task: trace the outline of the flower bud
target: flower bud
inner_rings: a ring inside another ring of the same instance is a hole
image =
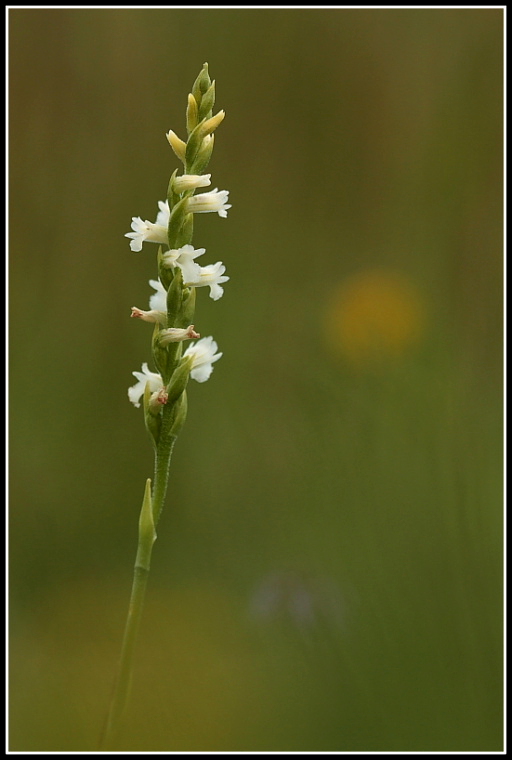
[[[210,118],[202,120],[197,126],[191,134],[188,141],[186,149],[186,158],[187,166],[190,166],[195,159],[201,147],[203,140],[216,130],[215,129],[221,124],[225,116],[225,112],[221,110],[214,116]]]
[[[173,273],[170,269],[168,265],[166,265],[165,255],[162,251],[162,247],[160,245],[157,259],[158,265],[159,279],[167,292],[173,277]]]
[[[206,134],[203,134],[202,128],[206,120],[202,120],[189,135],[185,153],[185,166],[189,167],[194,159],[201,146],[202,140]]]
[[[172,188],[174,192],[179,195],[187,191],[196,189],[199,187],[205,187],[211,184],[210,177],[211,179],[211,174],[200,175],[192,174],[184,174],[180,176],[173,175],[172,182]]]
[[[183,299],[182,308],[180,316],[180,321],[184,324],[190,323],[194,318],[196,299],[196,290],[193,286],[188,292],[188,296],[186,289],[183,295]]]
[[[135,563],[135,567],[141,567],[149,572],[152,546],[157,537],[155,529],[151,495],[151,480],[147,478],[143,502],[139,519],[139,538],[137,555]]]
[[[161,330],[161,324],[156,322],[152,336],[152,354],[153,360],[162,378],[166,379],[167,374],[168,354],[165,348],[160,345],[159,338]]]
[[[183,163],[185,163],[186,147],[187,147],[186,143],[179,138],[171,129],[166,135],[168,141],[176,155]]]
[[[167,311],[168,323],[171,327],[175,327],[182,305],[183,280],[181,270],[177,268],[170,286],[167,293]]]
[[[204,63],[202,69],[200,73],[196,79],[192,88],[192,93],[198,104],[200,104],[203,96],[211,86],[211,81],[208,72],[208,63]]]
[[[157,402],[155,402],[155,398],[159,395],[160,391],[152,391],[149,382],[145,386],[143,397],[144,414],[145,426],[156,448],[159,440],[162,420],[160,412],[162,406]]]
[[[200,175],[207,167],[213,151],[214,143],[214,134],[210,134],[204,138],[195,158],[192,164],[189,168],[189,171]]]
[[[189,135],[197,125],[198,121],[198,104],[191,92],[188,96],[188,103],[186,115],[187,129]]]
[[[206,120],[203,124],[201,128],[201,134],[203,138],[212,133],[221,123],[225,117],[225,113],[223,109],[214,116]]]
[[[175,169],[170,179],[168,184],[167,195],[167,201],[169,208],[169,216],[170,214],[170,209],[173,209],[175,205],[179,202],[180,198],[179,194],[175,191],[174,186],[174,182],[178,172],[178,169]]]
[[[175,405],[175,408],[173,412],[174,418],[170,432],[172,436],[177,437],[181,430],[186,419],[188,406],[187,399],[187,393],[185,389],[182,393]]]
[[[192,213],[188,213],[185,217],[176,240],[176,246],[183,247],[192,243],[193,233],[194,218]]]
[[[167,386],[168,399],[168,403],[172,404],[176,401],[186,388],[190,375],[191,370],[193,365],[193,361],[191,357],[183,357],[180,363],[174,371]]]
[[[205,118],[210,119],[215,100],[215,79],[211,85],[208,89],[204,94],[201,100],[199,111],[199,120]]]
[[[188,212],[187,207],[187,198],[184,198],[175,205],[170,215],[167,231],[168,241],[169,248],[173,249],[181,247],[177,242],[180,238],[180,233],[182,226],[184,223]]]

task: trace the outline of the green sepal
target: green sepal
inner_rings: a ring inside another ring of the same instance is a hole
[[[183,287],[183,280],[181,268],[176,267],[174,276],[167,292],[167,306],[168,328],[176,327],[178,323],[178,318],[182,309]]]
[[[166,385],[171,377],[182,356],[182,342],[171,342],[165,345],[160,344],[160,330],[153,332],[152,347],[153,359],[163,380],[163,384]]]
[[[225,113],[222,109],[214,116],[210,116],[202,120],[195,129],[190,136],[187,144],[186,155],[186,166],[191,167],[194,163],[197,156],[204,144],[204,139],[212,134],[222,122],[225,117]],[[188,173],[193,173],[188,169]]]
[[[176,401],[186,388],[192,367],[192,362],[190,357],[185,357],[175,369],[168,384],[166,389],[168,394],[168,404],[172,404]]]
[[[195,159],[189,169],[189,173],[202,175],[207,167],[212,155],[214,144],[214,136],[212,133],[210,141],[204,141],[199,150]]]
[[[185,219],[180,230],[178,241],[180,248],[187,244],[191,244],[193,236],[194,221],[194,217],[193,213],[188,213]]]
[[[171,177],[168,185],[167,198],[169,205],[170,210],[172,210],[180,200],[180,195],[174,191],[173,183],[179,169],[176,169],[173,173]]]
[[[176,250],[191,242],[193,233],[193,214],[191,213],[186,216],[177,238],[175,248]]]
[[[151,480],[147,478],[145,489],[144,497],[139,519],[139,535],[137,555],[135,563],[135,567],[140,567],[148,571],[150,568],[150,562],[152,547],[157,537],[155,529],[151,495]]]
[[[192,88],[192,94],[199,105],[200,105],[202,98],[203,94],[207,92],[207,91],[211,85],[211,81],[208,72],[208,63],[204,63],[201,71],[196,79]]]
[[[168,356],[166,348],[160,345],[159,339],[161,330],[161,325],[157,322],[155,324],[152,336],[152,352],[153,360],[161,377],[165,377],[168,363]]]
[[[208,89],[204,94],[201,101],[199,109],[199,121],[205,118],[207,119],[211,117],[213,108],[215,101],[215,79],[211,85]]]
[[[211,85],[211,81],[208,70],[208,62],[204,62],[202,70],[199,76],[199,86],[202,94],[206,93]]]
[[[160,245],[159,248],[157,258],[158,271],[160,280],[165,289],[168,290],[174,276],[174,268],[164,266],[163,261],[162,248]]]
[[[182,357],[183,346],[182,342],[171,342],[166,346],[167,354],[167,364],[165,373],[163,375],[164,383],[168,383],[174,371],[178,365]]]
[[[196,288],[192,287],[191,289],[184,289],[181,313],[179,319],[179,327],[185,328],[194,323],[194,318],[196,299]]]
[[[157,408],[153,410],[150,404],[150,399],[152,394],[149,383],[146,383],[143,399],[145,426],[154,444],[155,448],[157,447],[159,441],[162,421],[161,410]]]
[[[187,215],[187,207],[188,199],[186,196],[176,204],[172,210],[170,216],[168,228],[168,239],[169,249],[174,250],[179,248],[180,232]]]
[[[173,421],[171,426],[170,433],[173,437],[177,437],[180,433],[186,419],[188,406],[186,389],[184,390],[174,406],[173,413]]]
[[[203,140],[205,136],[203,126],[207,119],[202,119],[188,137],[186,151],[186,167],[190,166],[194,160],[201,146]],[[186,173],[192,173],[188,169]]]

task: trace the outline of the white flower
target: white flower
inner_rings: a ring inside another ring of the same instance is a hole
[[[136,384],[128,389],[128,395],[129,399],[137,408],[140,407],[140,399],[143,395],[145,391],[146,385],[148,382],[151,391],[158,398],[163,388],[163,382],[160,375],[149,371],[147,363],[143,363],[142,368],[142,373],[136,371],[132,373],[138,381]]]
[[[190,213],[198,213],[217,212],[222,217],[227,217],[227,211],[232,205],[227,203],[229,191],[224,190],[220,191],[216,188],[209,192],[192,196],[188,199],[187,210]]]
[[[159,322],[165,325],[167,318],[167,293],[161,282],[156,280],[150,280],[149,283],[156,291],[150,298],[150,311],[144,311],[136,307],[132,307],[132,311],[131,316],[150,322]]]
[[[163,345],[173,342],[177,342],[190,339],[197,339],[201,336],[194,329],[194,325],[190,325],[186,328],[169,328],[162,330],[159,334],[159,342]]]
[[[150,280],[149,283],[151,287],[155,289],[155,293],[151,295],[149,303],[151,309],[158,311],[167,312],[167,291],[159,280]]]
[[[133,217],[131,226],[133,231],[124,235],[131,238],[130,247],[132,251],[142,251],[142,245],[144,241],[168,245],[168,235],[167,233],[170,215],[170,209],[167,201],[163,202],[159,200],[158,205],[160,209],[154,224],[148,221],[144,221],[139,217]]]
[[[186,191],[198,188],[199,187],[205,187],[211,184],[210,180],[211,174],[201,175],[192,175],[184,174],[184,175],[175,177],[172,184],[175,193],[180,194]]]
[[[222,356],[222,353],[215,353],[217,350],[217,344],[210,335],[190,345],[184,353],[183,358],[190,356],[192,360],[191,377],[199,382],[205,382],[210,376],[213,370],[212,364]]]
[[[214,264],[203,267],[193,263],[194,270],[190,266],[186,272],[183,268],[183,278],[185,286],[195,287],[210,286],[210,297],[214,300],[218,300],[223,294],[223,289],[220,284],[229,280],[229,277],[223,275],[226,268],[220,261]]]
[[[137,307],[131,307],[131,317],[136,318],[153,323],[158,322],[165,324],[166,315],[165,313],[153,310],[147,311],[142,310]]]
[[[184,281],[188,276],[192,276],[195,270],[196,264],[194,264],[194,260],[205,253],[207,249],[194,249],[192,245],[186,245],[178,249],[173,249],[164,253],[162,257],[162,263],[167,268],[174,267],[178,264],[182,270]]]

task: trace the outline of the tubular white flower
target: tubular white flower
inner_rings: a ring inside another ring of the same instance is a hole
[[[227,211],[232,205],[227,203],[229,191],[224,190],[220,191],[216,188],[209,192],[192,196],[188,199],[187,210],[190,213],[198,213],[217,212],[222,217],[227,217]]]
[[[164,253],[162,257],[162,263],[167,268],[174,267],[178,264],[182,270],[184,281],[188,276],[192,276],[196,266],[194,260],[205,253],[207,249],[194,249],[192,245],[186,245],[179,249],[173,249]]]
[[[136,371],[132,373],[136,378],[138,382],[133,386],[128,389],[128,394],[129,400],[133,403],[136,408],[140,407],[140,399],[143,395],[148,382],[150,389],[158,398],[162,389],[164,388],[162,379],[160,375],[149,371],[147,363],[142,363],[142,372],[138,372]]]
[[[214,264],[201,267],[197,264],[193,264],[194,268],[190,267],[186,271],[182,267],[183,275],[184,285],[190,287],[210,286],[210,296],[213,300],[217,300],[222,296],[224,291],[220,284],[228,281],[229,277],[224,275],[226,268],[221,261]]]
[[[165,324],[166,318],[166,314],[162,312],[154,310],[145,311],[140,309],[137,307],[131,307],[131,317],[141,319],[141,320],[153,323],[160,322],[161,324]]]
[[[130,247],[132,251],[142,251],[142,246],[144,241],[168,245],[168,236],[167,232],[170,215],[170,209],[167,201],[158,201],[159,210],[155,223],[144,221],[139,217],[133,217],[131,226],[133,231],[125,234],[126,237],[131,238]]]
[[[205,382],[210,376],[213,370],[212,363],[221,358],[222,353],[215,353],[218,347],[211,335],[198,341],[187,348],[183,355],[183,360],[188,356],[191,360],[191,377],[199,382]]]
[[[152,323],[159,322],[165,325],[167,318],[167,293],[160,280],[150,280],[149,283],[156,291],[150,298],[149,304],[151,310],[147,311],[142,310],[137,307],[132,307],[131,317],[135,317]]]
[[[186,329],[178,328],[168,328],[159,332],[159,342],[163,345],[173,342],[178,342],[190,339],[197,339],[201,336],[194,329],[194,325],[189,325]]]
[[[173,181],[173,188],[176,193],[180,194],[186,191],[198,188],[199,187],[205,187],[211,184],[210,178],[212,174],[200,175],[192,175],[184,174],[184,175],[175,177]]]

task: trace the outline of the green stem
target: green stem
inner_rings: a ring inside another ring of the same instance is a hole
[[[149,568],[144,568],[136,565],[134,569],[134,576],[128,614],[125,627],[118,673],[115,684],[109,712],[100,743],[99,750],[106,750],[116,736],[124,710],[128,700],[130,690],[132,671],[132,660],[140,622],[149,572]]]
[[[150,493],[150,480],[146,484],[146,490],[139,523],[139,536],[129,608],[125,628],[118,671],[109,712],[100,743],[100,750],[106,750],[115,738],[128,701],[132,676],[132,663],[143,607],[149,572],[153,544],[156,538],[155,527],[159,520],[163,506],[167,489],[171,456],[176,437],[171,431],[174,418],[172,409],[166,407],[163,411],[162,426],[155,459],[155,475],[152,497]]]
[[[152,498],[152,506],[153,518],[155,527],[158,523],[164,503],[168,484],[170,463],[173,449],[176,438],[171,432],[172,425],[174,420],[172,407],[164,406],[162,417],[162,422],[158,444],[156,450],[154,484]]]
[[[158,523],[163,507],[167,490],[168,483],[170,462],[174,440],[168,451],[161,452],[157,450],[155,461],[155,485],[153,491],[153,518],[156,526]]]

